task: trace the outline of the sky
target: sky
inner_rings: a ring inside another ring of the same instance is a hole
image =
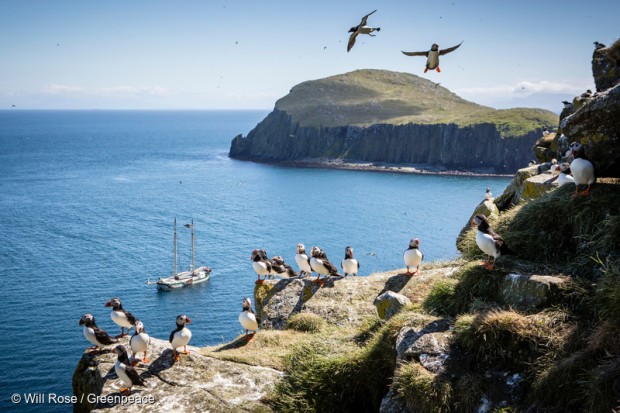
[[[594,40],[609,45],[620,36],[620,1],[529,0],[521,1],[486,0],[330,1],[206,1],[139,1],[0,0],[0,109],[96,109],[269,109],[297,83],[362,69],[381,69],[411,73],[439,83],[467,100],[497,108],[540,107],[560,113],[563,100],[569,100],[589,88],[594,89],[591,67]],[[441,58],[441,72],[423,73],[426,58],[404,56],[401,51],[424,51],[436,42],[442,47],[451,47],[463,41],[461,48]],[[361,17],[376,9],[367,24],[381,28],[376,37],[360,36],[352,51],[347,53],[348,29],[360,23]]]

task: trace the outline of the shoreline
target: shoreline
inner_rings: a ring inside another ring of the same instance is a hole
[[[233,157],[228,156],[231,159],[241,161],[258,163],[279,166],[308,168],[327,169],[335,169],[359,171],[384,172],[391,173],[429,175],[464,176],[481,177],[513,177],[514,173],[510,174],[508,173],[504,174],[478,171],[472,171],[451,169],[447,169],[430,165],[420,164],[396,164],[380,162],[347,162],[339,159],[335,160],[325,159],[308,159],[296,161],[272,161],[268,160]]]

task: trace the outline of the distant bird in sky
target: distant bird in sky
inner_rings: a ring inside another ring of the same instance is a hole
[[[464,42],[462,42],[457,45],[446,49],[439,49],[439,45],[435,43],[432,45],[430,50],[421,52],[408,52],[402,51],[402,53],[408,56],[426,56],[427,60],[425,68],[424,73],[426,73],[430,70],[436,70],[437,72],[441,72],[439,65],[439,56],[447,54],[457,49]]]
[[[348,43],[347,48],[347,53],[351,50],[355,43],[356,39],[359,34],[366,34],[373,37],[376,35],[371,34],[375,31],[380,31],[380,27],[374,28],[367,25],[367,21],[369,16],[376,12],[378,10],[374,10],[374,11],[368,14],[362,18],[360,24],[357,26],[351,27],[348,32],[351,33]]]
[[[13,108],[17,106],[14,104],[13,103],[11,107],[13,107]]]

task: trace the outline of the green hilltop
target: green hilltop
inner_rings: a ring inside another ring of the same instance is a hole
[[[294,121],[305,127],[330,127],[354,125],[367,126],[374,124],[444,124],[451,123],[462,126],[484,123],[495,123],[503,136],[516,136],[543,126],[557,124],[557,114],[543,109],[518,108],[502,110],[480,105],[463,99],[440,85],[412,74],[382,70],[364,69],[316,80],[304,82],[293,87],[288,95],[278,100],[275,107],[290,114]]]

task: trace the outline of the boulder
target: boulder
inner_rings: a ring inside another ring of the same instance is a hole
[[[379,413],[409,413],[405,401],[398,397],[392,385],[389,391],[384,397],[381,402]]]
[[[525,168],[519,169],[510,183],[503,192],[502,195],[495,199],[495,204],[500,211],[506,210],[519,203],[523,190],[523,182],[534,175],[538,174],[538,165],[534,165]]]
[[[529,200],[537,198],[557,187],[559,185],[554,181],[550,181],[554,178],[551,173],[546,172],[538,175],[533,176],[527,179],[523,182],[520,199]]]
[[[150,364],[141,363],[135,368],[147,384],[143,387],[134,386],[132,392],[133,399],[122,400],[118,389],[125,387],[114,371],[115,353],[108,351],[99,355],[84,353],[74,373],[73,380],[73,393],[80,402],[74,405],[74,412],[104,411],[109,412],[168,412],[172,411],[197,412],[264,411],[271,411],[260,401],[282,374],[273,369],[219,360],[202,355],[197,347],[187,346],[191,354],[182,356],[178,362],[174,361],[169,342],[152,337],[149,349]],[[127,348],[129,339],[125,337],[121,341]]]
[[[423,326],[407,326],[402,328],[399,333],[396,340],[397,362],[417,360],[428,370],[435,373],[442,369],[448,357],[450,341],[452,335],[448,321],[440,319],[431,322]]]
[[[560,276],[532,275],[526,275],[515,273],[509,273],[500,284],[499,296],[502,302],[511,306],[522,309],[529,308],[538,308],[552,303],[558,295],[563,284],[567,283],[567,278]]]
[[[620,79],[620,69],[608,55],[607,51],[609,48],[603,48],[602,50],[596,49],[594,50],[592,58],[592,69],[595,85],[598,92],[603,91],[617,84]],[[620,38],[613,43],[610,48],[617,47],[616,48],[620,47]]]
[[[400,294],[391,291],[387,291],[380,295],[375,299],[373,303],[376,308],[378,316],[382,319],[386,320],[390,318],[396,314],[404,307],[411,304],[410,299]]]

